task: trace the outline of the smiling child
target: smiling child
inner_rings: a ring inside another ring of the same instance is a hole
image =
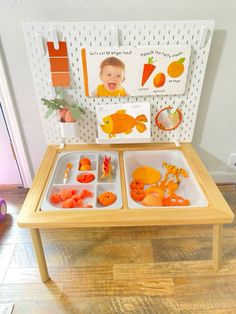
[[[98,85],[97,88],[96,92],[96,96],[100,97],[104,97],[108,96],[112,97],[117,96],[127,96],[127,94],[125,90],[122,86],[122,84],[125,78],[124,76],[125,74],[125,65],[122,61],[115,57],[110,57],[105,59],[104,59],[100,65],[100,75],[99,73],[100,79],[103,84]]]

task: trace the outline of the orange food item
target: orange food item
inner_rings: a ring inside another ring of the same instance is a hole
[[[142,78],[141,86],[144,86],[146,82],[151,75],[153,71],[154,71],[156,67],[153,63],[154,63],[153,57],[148,57],[148,61],[147,63],[143,65],[143,69]]]
[[[80,171],[84,171],[91,170],[91,165],[87,164],[84,164],[80,166],[79,169]]]
[[[61,202],[62,201],[60,195],[58,194],[53,194],[50,196],[50,200],[53,204],[57,204]]]
[[[135,201],[142,201],[145,197],[145,192],[141,189],[132,189],[131,192],[131,198]]]
[[[159,181],[161,177],[161,176],[160,172],[156,169],[151,167],[146,166],[142,166],[135,169],[132,174],[134,180],[142,180],[144,184],[153,184]]]
[[[82,208],[84,205],[82,200],[80,199],[78,199],[76,203],[76,207]]]
[[[70,198],[77,193],[77,191],[72,189],[64,189],[60,191],[59,195],[62,201],[63,201]]]
[[[157,194],[162,200],[164,197],[164,192],[165,194],[164,190],[159,187],[155,187],[153,185],[153,187],[151,186],[151,187],[147,189],[144,191],[146,195],[153,194]]]
[[[151,194],[147,195],[143,200],[142,203],[144,206],[153,207],[163,206],[163,202],[161,198],[156,194]]]
[[[160,72],[161,73],[156,74],[153,80],[153,82],[154,86],[158,88],[163,86],[165,83],[166,78],[164,73]]]
[[[186,199],[185,199],[182,197],[175,194],[169,196],[164,198],[163,201],[164,206],[186,206],[190,205],[190,201]]]
[[[78,182],[83,183],[87,183],[91,182],[95,179],[95,175],[91,173],[87,174],[79,174],[76,179],[77,179]]]
[[[116,201],[116,195],[112,192],[103,192],[105,193],[101,193],[98,197],[98,199],[97,199],[99,203],[103,206],[108,206],[112,204]]]
[[[183,64],[185,60],[185,58],[182,58],[177,61],[173,61],[175,62],[170,63],[167,69],[168,75],[173,78],[179,77],[184,71],[184,64]]]
[[[142,180],[140,179],[136,180],[133,180],[130,184],[130,188],[131,190],[136,189],[141,189],[141,191],[144,187],[144,184]]]
[[[80,166],[87,164],[87,165],[91,165],[91,162],[89,158],[84,158],[86,157],[80,159]]]
[[[81,199],[88,198],[93,196],[93,193],[91,191],[84,189],[84,191],[83,189],[79,195]]]
[[[68,199],[67,199],[62,203],[62,207],[65,208],[72,208],[77,207],[77,205],[76,201],[71,198]]]

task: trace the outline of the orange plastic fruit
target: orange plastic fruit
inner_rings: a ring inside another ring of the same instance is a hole
[[[185,58],[182,58],[177,61],[175,61],[169,64],[168,69],[167,67],[167,72],[170,77],[175,78],[181,76],[184,71],[184,64],[183,64],[185,60]]]
[[[140,179],[138,180],[133,180],[130,184],[130,188],[131,190],[136,189],[141,189],[141,191],[144,187],[144,184],[142,180]]]
[[[161,179],[161,175],[159,171],[156,169],[151,167],[145,166],[141,167],[139,167],[134,170],[132,174],[134,180],[142,180],[144,184],[153,184],[157,182]]]
[[[108,206],[112,204],[116,201],[116,195],[112,192],[103,192],[105,193],[101,193],[98,197],[98,199],[97,199],[99,203],[103,206]]]
[[[81,165],[79,169],[80,171],[84,171],[91,170],[91,165],[87,164],[82,164],[84,165]]]
[[[91,162],[89,158],[84,158],[86,157],[80,159],[80,165],[82,165],[86,164],[91,165]]]
[[[131,191],[131,198],[136,201],[141,201],[143,200],[145,196],[145,192],[141,189],[134,189],[132,190]]]
[[[163,86],[165,83],[166,78],[164,73],[160,72],[161,73],[156,74],[153,80],[153,82],[154,86],[158,88]]]

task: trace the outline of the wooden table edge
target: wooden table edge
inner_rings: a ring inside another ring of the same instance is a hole
[[[118,151],[121,164],[121,178],[123,203],[126,208],[111,211],[105,210],[97,210],[85,212],[83,211],[55,211],[49,212],[40,211],[40,203],[52,171],[58,153],[62,151],[55,145],[50,145],[47,150],[44,158],[27,197],[22,208],[18,221],[19,227],[28,228],[58,228],[65,227],[69,228],[99,226],[97,227],[120,226],[138,226],[200,224],[218,224],[231,223],[234,216],[230,208],[207,171],[191,144],[183,143],[179,149],[173,144],[158,144],[111,145],[99,145],[95,144],[87,145],[66,145],[63,151],[85,151],[113,150]],[[163,218],[163,211],[167,213],[171,212],[168,208],[164,210],[159,208],[152,210],[145,208],[145,214],[141,209],[135,210],[127,208],[127,198],[124,186],[125,182],[123,165],[122,161],[123,157],[121,152],[129,150],[170,150],[168,149],[182,151],[209,202],[209,206],[204,208],[197,207],[195,208],[182,208],[172,209],[172,215],[178,211],[183,217],[169,217]],[[191,218],[188,214],[191,211],[197,215]],[[204,211],[210,213],[204,215]],[[187,216],[183,218],[185,212]],[[201,217],[198,216],[201,212]],[[35,189],[37,192],[35,196]]]

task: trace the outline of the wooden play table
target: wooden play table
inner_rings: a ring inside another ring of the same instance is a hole
[[[234,216],[231,210],[193,148],[191,144],[182,144],[178,148],[173,144],[125,144],[121,145],[67,145],[62,149],[57,146],[50,145],[47,150],[38,172],[29,191],[20,213],[17,224],[21,227],[30,229],[35,254],[38,265],[41,278],[43,282],[48,280],[49,276],[40,234],[39,228],[74,228],[124,226],[152,226],[175,225],[190,225],[213,224],[213,265],[215,269],[219,269],[221,264],[221,252],[222,232],[223,224],[232,222]],[[41,204],[44,192],[51,176],[57,156],[59,152],[80,151],[99,151],[107,151],[111,150],[119,152],[123,204],[123,208],[118,210],[69,210],[45,211],[41,210]],[[129,209],[127,203],[127,199],[125,185],[125,178],[123,160],[123,151],[138,150],[174,150],[179,149],[184,155],[208,201],[208,207],[198,207],[194,208],[182,207],[171,208]]]

